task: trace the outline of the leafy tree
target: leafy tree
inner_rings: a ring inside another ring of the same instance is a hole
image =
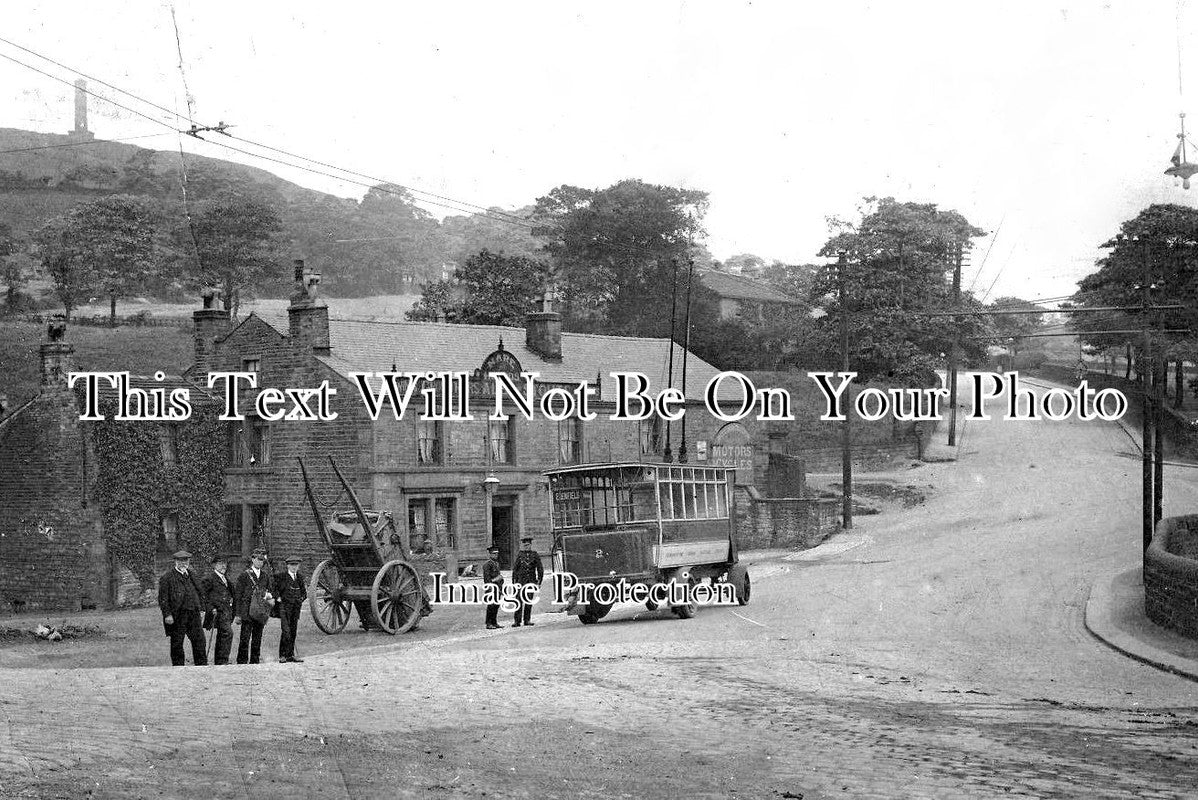
[[[930,385],[957,335],[965,363],[978,360],[985,351],[980,341],[972,338],[988,332],[989,326],[982,317],[932,317],[920,312],[947,308],[951,301],[949,280],[957,245],[967,250],[973,238],[985,235],[957,212],[939,210],[935,204],[900,202],[892,198],[867,198],[861,222],[854,224],[832,219],[833,234],[819,254],[832,259],[843,251],[848,259],[845,280],[848,310],[851,315],[850,364],[863,381],[878,379],[909,385]],[[812,336],[812,355],[827,365],[839,364],[839,329],[842,310],[835,263],[818,272],[812,285],[812,294],[826,310]],[[965,307],[978,304],[965,292],[960,303]]]
[[[524,256],[509,256],[484,250],[467,259],[464,265],[456,269],[452,280],[436,282],[427,286],[421,299],[408,313],[408,319],[431,320],[443,315],[447,320],[460,323],[522,326],[528,312],[534,308],[535,301],[547,288],[550,278],[549,268],[543,262]]]
[[[38,238],[43,250],[43,260],[55,281],[56,289],[69,314],[84,292],[95,289],[110,298],[110,323],[115,326],[117,301],[145,283],[158,270],[159,256],[155,218],[147,202],[140,198],[124,195],[114,195],[77,206],[49,223],[39,233]]]
[[[1142,334],[1105,334],[1103,330],[1136,330],[1145,326],[1144,314],[1137,308],[1144,302],[1143,286],[1148,285],[1150,304],[1181,304],[1184,309],[1153,313],[1147,323],[1155,328],[1195,330],[1198,320],[1193,300],[1198,287],[1198,210],[1173,204],[1154,204],[1120,226],[1120,234],[1101,245],[1110,252],[1096,261],[1097,269],[1082,279],[1074,299],[1081,306],[1099,307],[1114,306],[1130,310],[1076,315],[1070,323],[1086,345],[1095,350],[1125,349],[1130,359],[1134,353],[1139,366],[1142,355]],[[1192,334],[1163,334],[1151,333],[1152,348],[1157,356],[1176,361],[1175,402],[1179,403],[1184,393],[1180,385],[1184,362],[1195,358],[1198,346]],[[1148,370],[1137,369],[1138,374],[1145,374]]]
[[[544,241],[562,285],[564,322],[572,328],[632,335],[655,335],[663,318],[669,330],[673,260],[686,264],[693,241],[702,237],[701,219],[707,208],[706,192],[654,185],[628,179],[600,191],[562,185],[537,201],[534,217],[549,230]]]
[[[27,279],[19,265],[9,262],[8,258],[18,251],[18,243],[9,225],[5,223],[0,223],[0,267],[2,267],[3,277],[6,287],[6,310],[15,310],[20,304],[20,290],[27,283]]]
[[[1028,335],[1038,332],[1043,326],[1043,314],[997,314],[989,317],[996,336],[1005,342],[1009,342],[1013,358],[1024,343]],[[1031,302],[1014,297],[1009,296],[996,299],[989,309],[995,311],[1006,309],[1013,311],[1028,311],[1039,310],[1040,307]]]
[[[63,304],[66,318],[80,305],[86,302],[94,287],[95,275],[90,263],[68,244],[70,231],[66,215],[52,219],[35,233],[35,239],[42,262],[53,282],[55,293]]]
[[[286,273],[277,252],[281,223],[278,213],[271,204],[249,195],[222,193],[200,205],[193,216],[188,230],[180,233],[192,241],[198,262],[198,267],[185,266],[189,273],[184,276],[184,282],[194,287],[218,286],[222,291],[225,307],[236,318],[242,293]]]

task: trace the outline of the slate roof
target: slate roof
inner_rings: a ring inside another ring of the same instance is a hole
[[[602,400],[615,397],[615,382],[609,374],[614,371],[641,372],[650,377],[650,393],[667,386],[669,339],[645,338],[562,332],[562,361],[548,361],[526,347],[526,330],[515,327],[418,322],[376,321],[330,318],[330,355],[317,357],[343,377],[354,371],[390,371],[392,367],[401,372],[430,371],[472,371],[480,367],[485,358],[497,349],[500,344],[518,359],[524,372],[539,372],[541,381],[575,383],[582,381],[594,382],[599,372]],[[704,386],[720,370],[691,354],[687,361],[687,397],[701,403]],[[256,311],[252,313],[283,334],[289,331],[286,315]],[[680,387],[684,347],[674,344],[674,385]],[[726,381],[720,396],[728,396]]]
[[[768,284],[739,275],[715,270],[703,270],[699,273],[704,285],[722,297],[760,302],[777,303],[791,305],[803,305],[801,301],[776,289]]]

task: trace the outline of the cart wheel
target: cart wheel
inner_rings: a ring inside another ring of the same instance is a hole
[[[319,564],[312,574],[308,593],[310,611],[318,628],[326,634],[337,634],[345,628],[351,613],[351,601],[344,597],[344,587],[337,565],[329,558]]]
[[[395,560],[385,564],[377,574],[372,587],[371,604],[374,618],[383,630],[393,635],[409,631],[419,621],[422,595],[419,577],[414,568],[405,561]]]

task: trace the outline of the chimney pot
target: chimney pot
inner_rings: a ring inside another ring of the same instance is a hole
[[[559,362],[562,358],[561,339],[561,315],[553,311],[550,297],[547,292],[539,301],[540,309],[529,313],[526,318],[526,346],[546,360]]]

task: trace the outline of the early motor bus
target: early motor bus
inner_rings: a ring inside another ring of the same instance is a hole
[[[612,604],[593,599],[582,603],[579,598],[603,596],[604,592],[592,591],[601,584],[698,586],[702,582],[719,589],[731,589],[737,603],[745,605],[750,599],[750,581],[746,567],[738,563],[732,504],[734,469],[678,464],[612,463],[565,467],[546,471],[549,481],[555,571],[574,574],[582,589],[574,592],[566,611],[578,615],[584,624],[594,624],[611,610]],[[697,610],[697,602],[670,603],[670,608],[679,618],[693,617]],[[651,598],[644,602],[651,611],[659,606]]]

